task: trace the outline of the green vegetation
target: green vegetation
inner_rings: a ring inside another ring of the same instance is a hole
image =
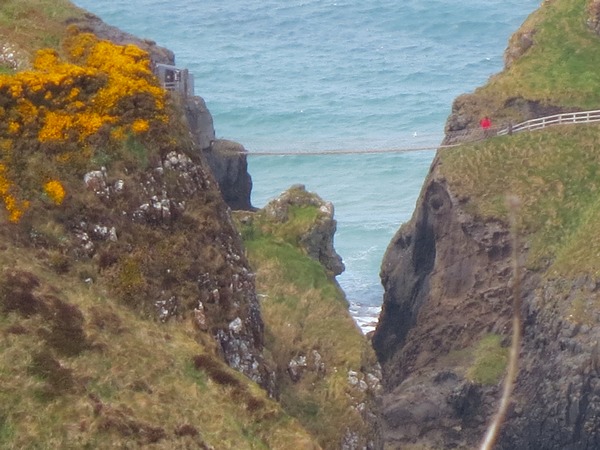
[[[532,46],[506,70],[492,77],[486,85],[477,89],[474,94],[481,109],[477,114],[488,114],[493,113],[496,123],[510,120],[515,121],[524,120],[523,111],[513,101],[520,98],[546,105],[551,105],[573,109],[594,109],[600,107],[600,74],[597,69],[597,63],[600,59],[600,37],[587,28],[586,23],[588,17],[586,9],[588,0],[554,0],[543,2],[540,8],[530,16],[511,40],[510,47],[520,47],[522,35],[530,35],[533,42]]]
[[[0,6],[0,35],[4,44],[8,44],[31,58],[37,50],[47,47],[57,48],[66,34],[65,20],[73,18],[79,18],[83,16],[83,11],[75,6],[68,0],[4,0]]]
[[[0,307],[0,447],[5,448],[219,448],[259,449],[318,448],[314,438],[258,385],[227,366],[214,335],[236,317],[246,318],[253,287],[241,246],[218,191],[207,183],[202,167],[195,157],[178,100],[167,97],[150,72],[147,57],[139,48],[116,46],[66,27],[65,19],[83,14],[65,0],[7,0],[0,3],[0,36],[32,63],[38,48],[55,47],[38,53],[34,70],[14,72],[7,67],[1,69],[0,109],[5,120],[0,121]],[[187,163],[186,171],[160,165],[171,151]],[[133,59],[142,65],[115,64],[116,70],[102,66],[118,57]],[[158,301],[173,301],[166,317],[158,317]],[[202,328],[191,310],[204,303]],[[90,108],[102,106],[103,113],[83,114]],[[228,290],[235,276],[243,287]],[[153,197],[167,206],[151,208]],[[81,78],[83,66],[97,67]],[[126,76],[127,67],[143,79]]]
[[[4,268],[0,281],[0,398],[0,443],[3,448],[108,448],[115,445],[137,447],[153,444],[158,448],[200,448],[205,443],[221,448],[287,448],[292,443],[297,448],[312,448],[311,440],[297,423],[291,419],[258,387],[223,363],[215,350],[215,345],[208,336],[199,338],[190,321],[162,324],[144,320],[106,295],[106,286],[100,281],[91,285],[71,275],[57,275],[35,251],[5,245],[0,256],[0,266]]]
[[[600,218],[600,204],[597,196],[600,185],[600,146],[598,142],[599,125],[579,125],[555,127],[541,131],[498,138],[442,152],[440,156],[442,164],[441,169],[457,196],[468,198],[467,208],[484,219],[498,219],[508,221],[505,201],[506,195],[515,195],[520,199],[521,205],[518,217],[519,228],[531,244],[528,264],[530,268],[544,268],[553,261],[552,270],[562,274],[587,273],[597,275],[599,270],[597,262],[600,251],[600,240],[595,225]]]
[[[265,324],[266,346],[276,366],[278,382],[281,389],[281,403],[286,412],[299,420],[319,441],[323,448],[338,449],[344,435],[350,430],[364,434],[366,430],[365,420],[352,407],[368,400],[368,394],[349,385],[348,371],[361,372],[363,367],[371,367],[374,362],[373,352],[348,313],[348,306],[342,291],[321,265],[304,254],[297,245],[299,235],[315,223],[320,213],[317,207],[309,205],[301,206],[296,205],[289,208],[288,220],[281,222],[268,218],[263,209],[256,214],[240,213],[239,227],[244,238],[249,260],[257,274],[257,291],[262,298],[261,305]],[[296,378],[289,373],[289,363],[299,357],[306,357],[307,368]]]
[[[494,385],[499,382],[506,368],[508,360],[508,348],[502,347],[502,336],[494,334],[488,334],[481,339],[473,349],[473,361],[466,374],[469,379],[480,384],[487,385]]]

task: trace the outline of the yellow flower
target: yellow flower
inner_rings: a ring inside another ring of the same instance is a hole
[[[6,169],[5,165],[0,163],[0,196],[9,215],[8,220],[13,223],[18,222],[25,211],[29,206],[29,201],[23,201],[20,205],[16,198],[10,192],[13,185],[5,176]]]
[[[68,27],[68,36],[64,42],[65,59],[52,49],[41,50],[37,53],[31,70],[19,72],[13,75],[0,75],[0,94],[4,100],[0,109],[0,142],[0,205],[4,205],[10,221],[17,222],[30,205],[27,201],[18,197],[20,183],[25,180],[30,183],[30,176],[21,177],[25,173],[29,174],[26,157],[17,158],[16,151],[47,151],[54,164],[65,166],[70,165],[86,166],[100,146],[107,149],[118,148],[103,140],[123,141],[129,133],[142,134],[156,126],[164,127],[169,121],[166,105],[167,95],[152,72],[149,53],[133,45],[118,45],[98,39],[94,34],[76,32],[75,27]],[[57,205],[63,202],[65,194],[63,185],[57,180],[48,181],[35,174],[46,195]],[[37,137],[38,145],[23,146],[17,139],[25,139],[31,135]],[[170,145],[168,136],[163,136],[157,146]],[[25,167],[12,165],[17,159],[25,162]]]
[[[137,134],[148,131],[149,127],[149,124],[147,120],[142,119],[138,119],[132,124],[132,128],[133,132],[137,133]]]
[[[8,125],[8,130],[10,134],[14,134],[18,133],[20,129],[20,125],[16,122],[14,121],[10,121]]]
[[[49,180],[44,186],[44,190],[47,195],[56,205],[60,205],[63,201],[66,193],[64,188],[60,182],[56,180]]]

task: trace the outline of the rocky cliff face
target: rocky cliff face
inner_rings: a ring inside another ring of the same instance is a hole
[[[66,208],[50,217],[44,207],[34,202],[19,226],[23,232],[36,236],[27,244],[47,247],[73,258],[94,261],[100,276],[110,281],[112,294],[142,313],[154,316],[164,322],[176,318],[195,318],[200,333],[208,333],[216,339],[221,353],[226,362],[272,392],[272,378],[263,358],[263,325],[254,286],[254,277],[245,258],[241,241],[212,174],[198,147],[205,139],[205,129],[212,126],[212,118],[199,97],[187,103],[196,110],[197,140],[190,139],[190,128],[180,99],[174,97],[165,101],[133,100],[128,111],[126,100],[121,100],[123,122],[146,109],[167,105],[165,118],[153,127],[168,123],[163,130],[152,129],[153,136],[137,136],[151,128],[150,122],[138,119],[139,131],[131,131],[117,143],[110,140],[117,136],[115,129],[96,134],[84,151],[77,147],[77,140],[60,142],[81,158],[75,165],[70,158],[60,159],[60,182],[54,181],[60,191],[60,205],[66,192],[70,193]],[[174,63],[174,54],[150,41],[137,38],[105,24],[95,16],[86,13],[83,18],[70,20],[71,40],[82,39],[90,45],[110,41],[115,44],[103,57],[108,58],[111,50],[124,55],[124,44],[134,44],[146,50],[153,62]],[[27,166],[35,157],[35,146],[44,145],[43,134],[16,134],[10,145],[30,147],[29,160],[19,166],[24,173],[40,171]],[[44,221],[57,224],[66,233],[57,247],[37,230]],[[62,95],[61,89],[68,91],[72,88],[50,84],[39,89],[54,90],[45,97]],[[33,111],[37,111],[39,97],[27,97]],[[11,105],[9,95],[3,92],[5,105]],[[40,120],[51,120],[44,116],[42,107],[39,114]],[[35,145],[25,143],[33,135]],[[163,92],[156,86],[152,92]],[[91,105],[95,100],[84,98]],[[140,60],[148,55],[140,53]]]
[[[479,382],[470,375],[477,364],[474,347],[488,334],[503,336],[505,346],[509,344],[512,294],[511,245],[507,225],[500,222],[479,220],[465,211],[464,200],[455,196],[443,177],[437,159],[425,183],[412,219],[399,230],[387,249],[381,272],[385,293],[383,310],[372,342],[383,366],[385,392],[382,403],[383,435],[387,448],[402,448],[416,442],[428,448],[472,447],[478,444],[499,400],[498,378],[491,383]],[[598,319],[597,304],[599,297],[597,280],[587,276],[571,279],[550,279],[540,273],[524,270],[523,290],[525,331],[519,374],[511,409],[497,448],[591,449],[600,446],[598,427],[600,416],[599,334],[592,326]],[[528,251],[525,247],[519,249],[523,259]]]
[[[206,106],[204,98],[197,96],[182,99],[182,104],[197,151],[202,153],[220,189],[226,204],[234,210],[248,210],[252,208],[250,200],[252,184],[251,178],[247,170],[247,163],[246,152],[242,145],[231,141],[216,140],[212,115]],[[83,31],[88,31],[93,33],[101,39],[105,39],[120,45],[133,44],[149,53],[154,63],[175,65],[175,54],[170,50],[157,45],[154,41],[137,37],[105,23],[98,17],[89,13],[85,13],[82,18],[72,19],[70,23],[77,26]],[[7,54],[8,50],[2,53]]]
[[[282,407],[318,437],[322,448],[350,450],[378,448],[374,412],[374,396],[380,389],[380,373],[370,344],[357,327],[348,310],[348,304],[334,277],[344,269],[343,264],[333,247],[335,224],[332,205],[315,194],[306,191],[303,185],[295,185],[257,211],[236,213],[249,258],[256,271],[266,335],[265,347],[274,362]]]
[[[502,333],[508,328],[510,316],[509,290],[510,270],[508,231],[502,223],[478,223],[461,207],[461,199],[455,198],[438,171],[438,162],[434,163],[424,186],[412,219],[400,229],[389,245],[383,262],[381,276],[385,291],[384,302],[379,324],[373,338],[374,347],[383,366],[385,393],[382,404],[383,430],[384,439],[389,448],[402,448],[410,443],[419,442],[432,448],[449,448],[457,446],[471,446],[477,442],[490,409],[490,401],[497,390],[473,384],[465,375],[466,366],[472,361],[459,355],[488,333]]]
[[[332,203],[323,200],[315,194],[307,192],[304,185],[294,185],[277,198],[267,204],[264,208],[265,215],[275,223],[284,224],[290,220],[294,209],[313,207],[319,212],[313,223],[298,233],[298,244],[306,253],[310,257],[319,262],[334,276],[341,274],[345,268],[341,258],[335,250],[333,244],[337,223],[334,218],[334,208]]]
[[[205,103],[201,97],[196,96],[184,99],[186,117],[197,149],[202,154],[216,181],[227,205],[234,210],[252,210],[251,198],[252,181],[247,169],[247,152],[241,144],[230,140],[216,139],[212,116]]]
[[[402,226],[389,245],[380,272],[385,291],[383,309],[372,341],[383,368],[382,431],[385,448],[472,448],[479,443],[497,405],[510,340],[514,274],[512,264],[516,262],[521,271],[524,333],[520,354],[520,368],[509,412],[495,449],[585,449],[600,448],[600,370],[599,293],[597,277],[597,246],[583,224],[593,227],[597,219],[587,215],[587,193],[593,191],[598,177],[577,175],[573,181],[568,169],[562,170],[567,159],[589,168],[596,165],[587,159],[587,132],[591,133],[590,147],[596,155],[596,128],[547,131],[528,137],[507,137],[472,146],[469,150],[440,150],[433,163],[410,221]],[[513,37],[505,54],[506,70],[477,91],[457,98],[446,126],[446,143],[456,142],[454,132],[476,128],[479,116],[492,115],[496,121],[521,120],[577,109],[572,103],[565,107],[549,93],[543,101],[533,87],[517,98],[497,88],[501,85],[516,87],[520,81],[522,55],[544,59],[545,53],[539,50],[537,39],[557,25],[543,22],[552,14],[563,19],[566,9],[575,17],[574,24],[585,23],[597,33],[598,1],[564,2],[546,1]],[[512,240],[501,198],[517,187],[526,204],[516,216],[521,222],[517,261],[511,261]],[[554,182],[560,185],[558,192],[536,195]],[[579,183],[582,193],[564,195],[565,185],[570,189]],[[543,83],[545,73],[535,73],[532,78]],[[568,211],[553,224],[557,210]],[[551,227],[561,230],[548,239]],[[588,46],[598,45],[596,39],[589,39]],[[549,162],[549,154],[558,154],[555,161]],[[567,140],[558,137],[569,133]]]
[[[225,201],[232,210],[251,210],[252,207],[250,199],[252,186],[252,180],[247,168],[247,157],[245,148],[241,144],[228,140],[219,139],[211,141],[209,147],[203,150],[203,155],[207,162],[219,186],[221,192]]]

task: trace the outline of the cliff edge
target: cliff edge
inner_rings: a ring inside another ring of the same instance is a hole
[[[526,134],[516,134],[438,151],[410,221],[402,226],[389,244],[380,273],[385,291],[383,309],[372,341],[383,369],[382,426],[384,448],[472,448],[478,445],[498,404],[500,384],[504,376],[510,342],[514,272],[511,266],[516,262],[522,279],[524,334],[520,357],[520,369],[509,411],[496,448],[592,449],[600,447],[599,422],[600,381],[598,369],[598,256],[600,248],[594,229],[600,218],[597,212],[598,128],[595,124],[556,127]],[[586,26],[597,2],[555,0],[543,3],[511,40],[505,70],[483,87],[456,102],[474,108],[455,107],[446,127],[451,132],[457,125],[458,112],[462,111],[462,127],[473,127],[480,113],[499,119],[525,119],[558,111],[597,109],[600,99],[593,92],[600,82],[590,58],[600,52],[600,42],[594,30]],[[506,205],[506,196],[518,197],[521,206],[517,210]],[[518,239],[517,262],[511,257],[515,234]],[[513,231],[509,226],[509,217],[514,215],[517,225]]]

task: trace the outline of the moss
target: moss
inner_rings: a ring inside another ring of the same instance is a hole
[[[498,383],[504,373],[508,360],[508,349],[502,346],[502,336],[494,334],[489,334],[482,338],[473,349],[473,363],[467,370],[467,377],[474,382],[484,385],[494,385]]]

